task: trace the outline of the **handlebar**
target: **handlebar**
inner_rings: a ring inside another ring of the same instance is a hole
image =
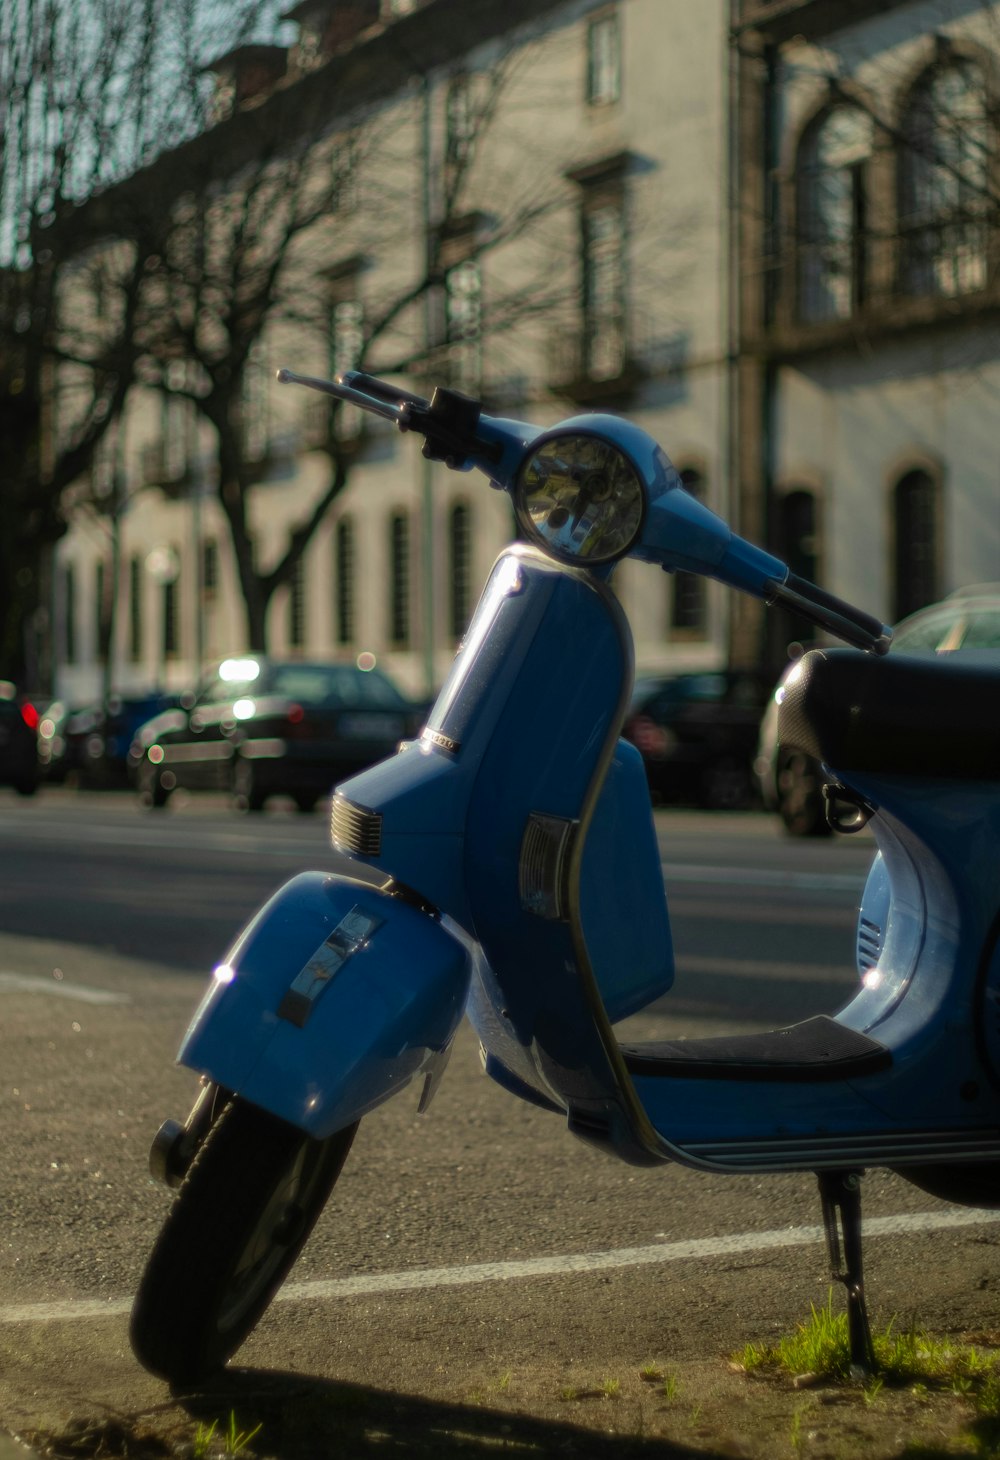
[[[770,605],[778,601],[850,645],[878,654],[887,653],[893,633],[875,618],[787,570],[782,562],[732,534],[722,520],[684,493],[663,492],[659,500],[662,507],[660,529],[637,555],[671,569],[681,567],[715,576],[732,586],[763,597]],[[430,401],[359,370],[343,372],[332,381],[278,369],[278,382],[305,386],[357,406],[395,424],[400,431],[416,431],[424,436],[423,455],[460,470],[475,466],[483,470],[494,483],[510,490],[530,442],[545,432],[540,428],[485,416],[479,401],[447,388],[437,387]],[[619,422],[615,432],[630,431],[648,444],[648,436]],[[677,530],[681,530],[680,551],[671,549]]]
[[[333,381],[304,375],[282,368],[275,373],[279,383],[302,385],[355,405],[396,424],[401,431],[416,431],[425,436],[424,455],[432,459],[445,461],[451,467],[462,468],[473,451],[487,459],[499,459],[500,451],[478,439],[477,430],[481,414],[480,403],[458,392],[437,386],[431,400],[399,389],[378,378],[359,371],[350,371],[337,375]]]
[[[771,581],[766,599],[769,604],[779,602],[853,646],[881,655],[888,651],[892,638],[892,630],[879,622],[877,618],[856,608],[795,574],[789,573],[784,582]]]

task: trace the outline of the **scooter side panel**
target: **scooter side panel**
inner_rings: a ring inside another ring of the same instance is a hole
[[[405,1086],[416,1075],[434,1070],[448,1050],[464,1008],[471,972],[464,947],[432,918],[378,888],[337,875],[307,871],[283,886],[252,920],[212,979],[213,983],[184,1038],[178,1061],[320,1138],[352,1122]]]
[[[580,827],[580,817],[606,754],[609,758],[631,674],[630,645],[598,583],[568,572],[526,564],[526,598],[546,589],[545,615],[522,654],[517,679],[495,717],[470,796],[466,836],[466,876],[475,932],[485,955],[478,970],[468,1011],[490,1055],[515,1077],[566,1111],[572,1129],[641,1164],[657,1158],[635,1131],[622,1075],[612,1065],[606,1010],[590,1001],[601,992],[589,945],[595,931],[601,959],[614,959],[613,912],[595,913],[588,933],[585,970],[575,941],[570,901],[586,896],[613,896],[641,848],[626,836],[605,848],[609,863],[602,862],[598,832]],[[571,866],[580,835],[594,836],[594,859],[578,887],[569,875],[562,890],[558,871],[536,897],[530,829],[540,819],[556,830],[565,826]],[[669,934],[661,879],[658,889],[661,914],[631,919],[624,942],[643,964],[642,988],[666,988],[670,974]],[[614,875],[601,876],[615,854],[624,864]],[[652,819],[646,794],[643,822],[652,839]],[[625,988],[620,1007],[628,1007],[637,990]],[[607,988],[617,998],[610,964]]]

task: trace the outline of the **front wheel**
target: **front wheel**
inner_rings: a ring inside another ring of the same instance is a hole
[[[222,1366],[252,1331],[300,1253],[342,1169],[357,1129],[356,1124],[321,1141],[237,1097],[227,1105],[209,1132],[183,1182],[151,1254],[131,1311],[130,1336],[134,1354],[146,1369],[176,1386],[191,1385]]]

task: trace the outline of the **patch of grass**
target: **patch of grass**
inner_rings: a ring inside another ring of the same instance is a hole
[[[608,1377],[603,1379],[600,1387],[603,1397],[607,1399],[618,1399],[620,1396],[621,1386],[620,1381],[616,1378]]]
[[[894,1318],[881,1332],[872,1332],[877,1372],[866,1380],[862,1391],[867,1405],[875,1403],[884,1387],[910,1387],[917,1398],[925,1399],[931,1392],[949,1393],[971,1400],[980,1416],[1000,1419],[1000,1353],[935,1337],[913,1322],[902,1328]],[[775,1344],[751,1343],[735,1359],[746,1372],[784,1372],[792,1376],[811,1375],[823,1380],[843,1383],[851,1377],[850,1348],[846,1310],[834,1311],[832,1288],[823,1307],[812,1306],[810,1319]]]
[[[244,1431],[240,1429],[235,1412],[230,1410],[228,1423],[224,1429],[220,1429],[219,1420],[213,1420],[210,1425],[198,1424],[192,1442],[192,1460],[206,1460],[211,1455],[220,1453],[226,1456],[239,1456],[260,1432],[263,1424],[258,1423],[252,1430]]]

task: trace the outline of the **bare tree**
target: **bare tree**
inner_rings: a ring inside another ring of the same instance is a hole
[[[37,657],[39,619],[47,599],[44,574],[48,551],[66,528],[62,499],[67,486],[88,471],[100,441],[120,412],[135,374],[136,312],[146,276],[142,246],[108,251],[80,203],[131,175],[164,149],[177,145],[204,126],[205,80],[198,74],[208,52],[267,23],[270,6],[259,0],[8,0],[0,11],[0,429],[4,445],[0,475],[0,672],[17,678],[45,676]],[[69,296],[63,288],[66,259],[75,263],[77,280]],[[51,394],[57,380],[70,385],[55,402]]]
[[[183,192],[175,198],[162,241],[151,260],[136,339],[142,350],[141,378],[161,391],[186,398],[212,425],[217,452],[217,491],[229,528],[252,648],[266,649],[268,607],[276,590],[290,582],[312,537],[347,484],[357,457],[357,438],[335,406],[327,413],[321,435],[311,443],[329,457],[328,481],[291,532],[277,562],[261,568],[248,503],[261,476],[260,443],[254,440],[254,377],[269,336],[282,327],[294,326],[315,352],[330,356],[331,264],[344,218],[363,219],[383,256],[413,256],[414,232],[424,234],[413,268],[390,271],[391,281],[356,315],[346,357],[342,346],[335,368],[378,368],[393,375],[433,370],[437,379],[463,385],[454,368],[456,357],[574,293],[574,283],[565,270],[541,265],[536,277],[492,294],[488,311],[467,300],[464,318],[449,306],[449,273],[460,264],[473,267],[529,235],[557,204],[551,185],[539,186],[536,173],[509,195],[503,212],[486,215],[468,204],[485,142],[502,124],[502,100],[518,64],[518,53],[506,51],[469,81],[458,140],[446,140],[436,165],[417,149],[427,97],[414,74],[409,91],[386,107],[338,117],[336,131],[325,117],[306,127],[301,112],[294,142],[283,126],[268,122],[266,105],[233,118],[217,149],[203,152],[200,171],[187,159]],[[377,177],[378,195],[370,213],[356,195]],[[222,156],[231,146],[236,159],[227,178]]]

